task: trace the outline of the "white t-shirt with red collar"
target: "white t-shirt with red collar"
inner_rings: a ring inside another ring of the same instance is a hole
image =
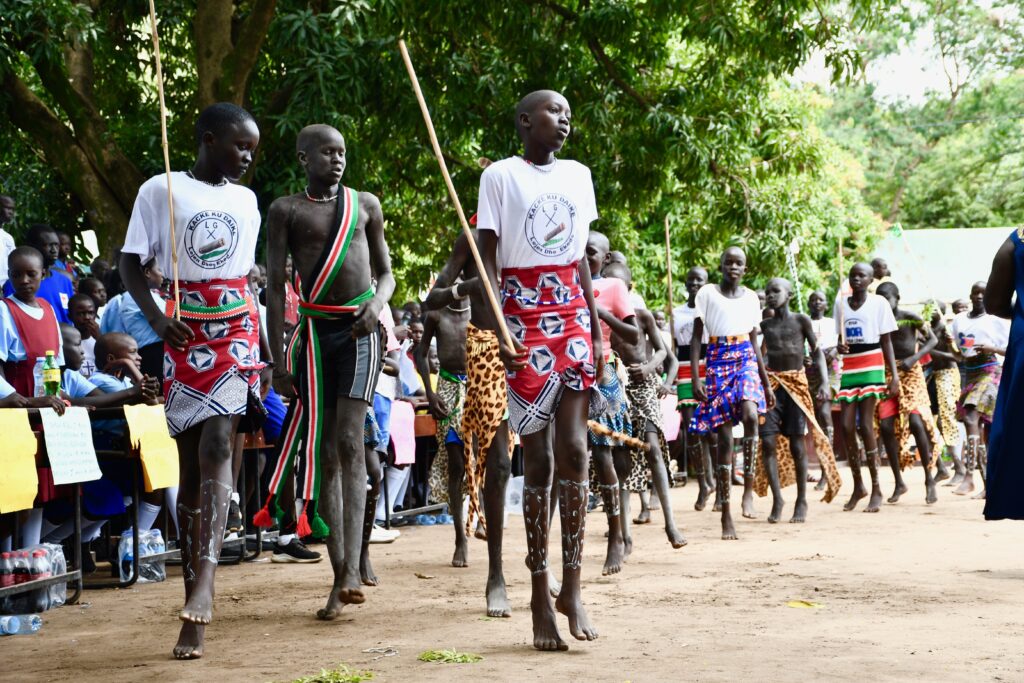
[[[567,265],[579,262],[584,256],[590,225],[598,216],[590,169],[576,161],[558,159],[546,166],[537,166],[520,157],[511,157],[491,164],[481,176],[477,216],[477,229],[492,231],[498,235],[497,264],[499,268],[521,268],[549,265]]]

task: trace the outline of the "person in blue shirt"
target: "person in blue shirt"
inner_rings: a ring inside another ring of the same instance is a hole
[[[66,271],[62,271],[54,266],[60,254],[60,245],[57,233],[52,227],[44,224],[33,224],[25,235],[27,244],[40,251],[44,260],[44,271],[47,275],[42,279],[36,296],[49,302],[53,308],[59,322],[64,323],[70,322],[68,310],[69,299],[75,294],[74,285],[71,278]],[[4,286],[4,297],[10,297],[13,293],[13,288],[9,280]]]
[[[130,293],[126,292],[119,296],[119,307],[120,329],[112,329],[116,324],[111,321],[111,329],[105,331],[117,331],[127,333],[136,341],[141,359],[139,367],[144,375],[163,378],[163,364],[164,342],[153,330],[141,309]],[[150,295],[161,311],[165,309],[165,303],[160,291],[164,278],[163,273],[156,260],[152,259],[142,267],[150,291]]]

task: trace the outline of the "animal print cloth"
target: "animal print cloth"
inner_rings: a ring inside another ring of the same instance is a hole
[[[466,360],[467,376],[465,400],[462,417],[462,436],[465,442],[466,482],[469,498],[469,513],[466,518],[467,532],[474,514],[486,525],[478,500],[478,491],[485,481],[486,454],[499,428],[508,417],[507,391],[505,369],[500,359],[498,341],[495,331],[479,329],[470,323],[467,331]],[[510,433],[508,439],[508,457],[511,458],[514,443]]]
[[[450,429],[455,431],[457,436],[462,439],[462,417],[466,395],[466,382],[453,380],[443,374],[438,377],[436,394],[448,409],[448,415],[436,423],[437,452],[431,467],[429,478],[430,500],[439,503],[449,503],[448,482],[448,446],[447,439]],[[469,465],[468,458],[465,458],[468,472]],[[462,486],[465,494],[465,479]]]
[[[896,417],[896,433],[900,449],[899,461],[901,470],[914,466],[915,455],[911,448],[913,438],[910,428],[910,414],[915,412],[920,415],[926,428],[933,455],[941,454],[945,444],[936,426],[931,410],[926,381],[920,364],[915,364],[909,371],[899,367],[898,373],[900,386],[899,405],[899,412]],[[930,461],[931,466],[937,464],[934,457]]]
[[[956,405],[960,392],[960,375],[957,366],[935,371],[933,377],[935,385],[938,406],[940,431],[947,446],[954,447],[958,444],[960,437],[956,413]]]
[[[646,440],[647,425],[653,425],[656,430],[666,473],[670,471],[669,464],[669,450],[663,431],[661,405],[658,395],[660,384],[657,375],[649,375],[638,383],[630,381],[626,384],[626,393],[629,404],[630,420],[635,438]],[[646,491],[652,477],[646,452],[638,448],[631,448],[631,456],[632,466],[631,471],[624,484],[627,490],[637,492]]]
[[[791,395],[794,401],[802,410],[811,429],[815,450],[825,476],[827,487],[822,502],[831,502],[839,492],[841,481],[831,443],[815,419],[814,404],[810,391],[806,373],[802,370],[774,372],[769,370],[770,390],[774,392],[780,386]],[[796,484],[796,470],[787,438],[780,434],[776,439],[776,454],[781,488]],[[765,497],[769,490],[768,476],[763,463],[763,449],[759,454],[755,475],[754,489],[758,496]],[[763,448],[763,440],[759,440],[759,448]]]

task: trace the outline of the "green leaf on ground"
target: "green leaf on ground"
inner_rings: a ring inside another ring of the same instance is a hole
[[[337,668],[332,670],[322,669],[319,673],[295,679],[292,683],[360,683],[374,679],[374,672],[352,669],[346,665],[340,664]]]
[[[453,649],[447,649],[443,650],[431,650],[421,653],[418,658],[420,661],[438,663],[454,664],[473,663],[481,661],[483,657],[479,655],[471,653],[461,653]]]

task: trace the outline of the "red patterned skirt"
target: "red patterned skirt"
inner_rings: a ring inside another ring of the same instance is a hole
[[[258,423],[265,414],[260,397],[259,371],[266,366],[260,361],[259,316],[245,278],[196,282],[180,282],[180,318],[192,330],[194,337],[185,349],[180,351],[165,345],[163,386],[166,416],[170,433],[175,436],[217,415],[243,415],[249,422]]]
[[[527,367],[508,375],[508,403],[510,428],[518,434],[527,435],[541,430],[553,419],[562,391],[567,388],[576,391],[588,390],[595,381],[590,312],[580,286],[577,264],[558,266],[543,266],[527,268],[505,268],[501,272],[503,311],[510,334],[528,349]]]

